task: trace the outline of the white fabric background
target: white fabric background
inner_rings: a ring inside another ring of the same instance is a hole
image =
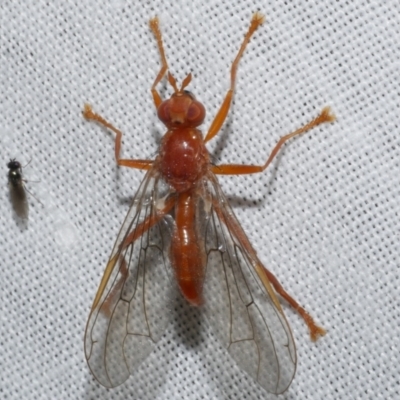
[[[286,145],[269,170],[260,175],[220,178],[221,183],[262,261],[329,332],[317,344],[310,343],[305,323],[283,302],[298,348],[298,367],[295,379],[281,399],[399,399],[399,343],[400,331],[399,272],[400,192],[399,75],[400,11],[399,1],[305,1],[297,2],[207,1],[155,1],[71,2],[38,0],[0,2],[0,159],[3,164],[0,236],[0,399],[274,399],[235,366],[196,311],[184,307],[155,350],[125,384],[111,391],[100,386],[89,373],[83,353],[83,334],[88,313],[114,240],[143,173],[135,170],[116,170],[112,137],[97,125],[84,121],[80,113],[85,101],[124,131],[123,154],[126,158],[154,157],[163,127],[156,117],[149,89],[159,67],[159,55],[147,22],[151,16],[159,15],[171,70],[180,81],[191,70],[194,78],[190,88],[208,109],[205,130],[218,108],[229,85],[229,69],[253,12],[260,8],[268,19],[254,36],[240,65],[235,100],[227,124],[209,146],[216,162],[263,163],[279,137],[315,117],[324,105],[331,105],[338,122],[320,127]],[[24,225],[13,216],[6,181],[6,164],[11,157],[30,164],[24,171],[26,177],[29,189],[43,205],[30,196],[30,221]]]

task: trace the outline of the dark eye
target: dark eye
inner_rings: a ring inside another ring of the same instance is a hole
[[[162,102],[157,111],[158,116],[160,120],[164,123],[168,123],[170,120],[170,104],[169,100],[165,100],[167,101]]]
[[[201,124],[203,121],[205,117],[205,110],[204,106],[200,103],[196,101],[194,101],[190,106],[187,113],[187,119],[191,122],[197,125]]]

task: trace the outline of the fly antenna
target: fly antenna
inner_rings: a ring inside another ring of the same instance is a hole
[[[173,88],[175,93],[178,93],[179,91],[177,87],[176,80],[170,72],[168,72],[168,80],[171,85]]]
[[[184,89],[184,88],[188,86],[191,81],[192,77],[191,73],[189,73],[183,81],[181,87],[180,91],[182,92]]]

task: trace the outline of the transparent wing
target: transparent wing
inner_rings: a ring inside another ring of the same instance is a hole
[[[168,308],[172,294],[171,285],[171,273],[166,254],[172,221],[172,218],[168,213],[174,204],[174,197],[170,188],[155,170],[151,169],[147,173],[136,195],[118,236],[94,301],[85,332],[85,354],[92,373],[101,384],[107,387],[115,387],[126,380],[133,369],[149,355],[164,332],[170,314]]]
[[[208,259],[204,296],[206,300],[205,309],[207,316],[224,346],[242,369],[256,380],[267,391],[278,394],[283,393],[291,383],[296,369],[296,352],[292,334],[275,293],[254,250],[229,205],[221,189],[215,176],[210,174],[206,189],[210,207],[209,216],[205,234]]]

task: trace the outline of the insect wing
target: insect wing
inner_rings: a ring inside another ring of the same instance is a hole
[[[168,322],[168,306],[172,294],[170,269],[166,257],[167,241],[170,236],[168,211],[173,205],[174,199],[169,187],[159,176],[155,170],[151,169],[147,173],[136,195],[118,236],[94,301],[85,332],[85,354],[92,373],[101,384],[107,387],[114,387],[124,382],[129,376],[133,369],[149,355],[162,335]]]
[[[29,207],[27,199],[26,189],[24,188],[24,184],[22,181],[17,184],[9,184],[9,191],[11,203],[15,213],[19,218],[24,219],[28,219]]]
[[[296,352],[293,337],[274,290],[263,271],[263,267],[234,214],[214,175],[210,175],[208,183],[211,211],[205,238],[208,257],[207,274],[204,288],[205,308],[207,316],[221,342],[242,369],[250,375],[267,391],[278,394],[283,393],[289,386],[296,371]]]

